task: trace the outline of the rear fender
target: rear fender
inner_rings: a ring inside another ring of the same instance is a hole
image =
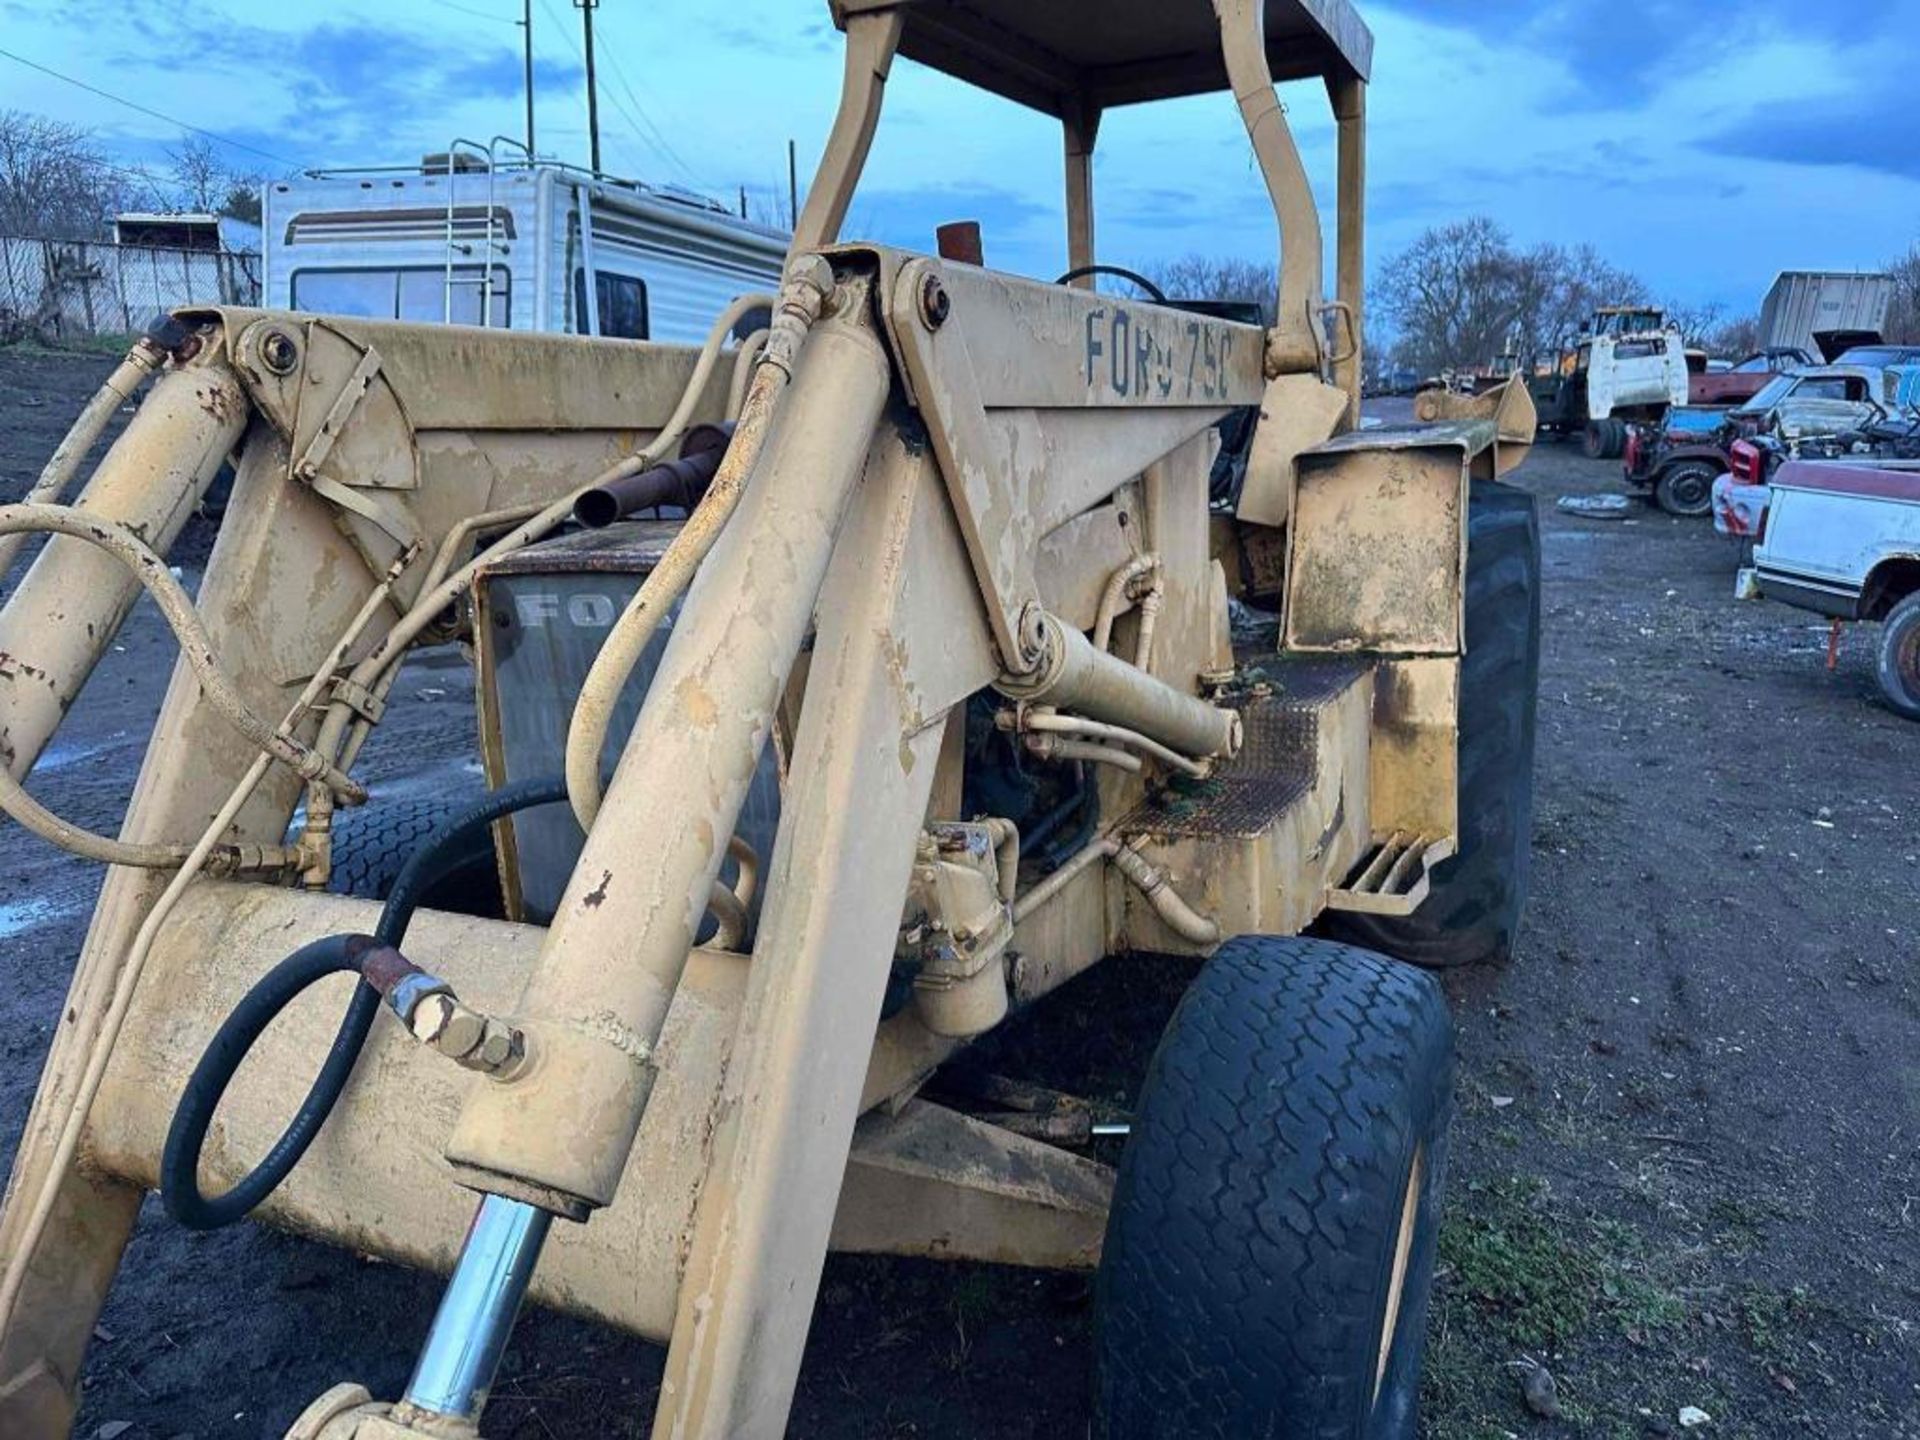
[[[1729,468],[1728,455],[1725,447],[1709,444],[1690,444],[1673,447],[1658,456],[1653,473],[1661,474],[1675,465],[1684,461],[1707,461],[1724,470]]]
[[[1920,589],[1920,553],[1909,552],[1889,555],[1877,561],[1868,575],[1862,590],[1860,613],[1862,618],[1872,620],[1883,619],[1902,599]]]

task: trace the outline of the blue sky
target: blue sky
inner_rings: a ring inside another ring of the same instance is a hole
[[[1371,243],[1376,262],[1431,224],[1487,212],[1525,241],[1587,242],[1673,299],[1751,310],[1778,269],[1873,266],[1920,240],[1920,164],[1904,77],[1920,57],[1912,0],[1379,0],[1361,7],[1377,38],[1372,108]],[[517,0],[340,0],[321,7],[200,0],[0,0],[0,46],[298,165],[408,161],[458,135],[520,134],[523,120]],[[786,138],[799,141],[803,178],[828,128],[840,73],[825,0],[603,0],[597,16],[607,168],[733,197],[739,187],[784,188]],[[933,225],[953,217],[983,220],[990,263],[1026,273],[1051,273],[1063,264],[1059,134],[1051,122],[903,61],[849,231],[929,250]],[[1104,123],[1097,174],[1102,259],[1137,266],[1195,251],[1265,259],[1274,231],[1229,98],[1215,96],[1115,112]],[[540,149],[585,161],[578,16],[570,0],[534,0]],[[128,161],[155,159],[177,130],[0,58],[0,103],[91,125]],[[1315,87],[1288,87],[1287,100],[1310,169],[1331,194],[1333,126]],[[238,149],[235,163],[277,167]]]

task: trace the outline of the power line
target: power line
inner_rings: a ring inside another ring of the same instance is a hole
[[[626,121],[634,137],[646,144],[666,160],[676,165],[691,178],[691,173],[672,151],[664,139],[634,116],[617,92],[610,92],[607,98]],[[572,34],[573,27],[562,20],[555,12],[549,0],[538,0],[543,10],[566,41],[574,56],[584,64],[584,55],[579,42]],[[625,83],[621,76],[623,88]]]
[[[456,3],[455,0],[430,0],[428,2],[450,11],[506,25],[519,26],[521,21]]]
[[[689,178],[697,181],[698,178],[648,114],[635,93],[618,58],[617,47],[609,46],[606,50],[605,59],[622,91],[630,102],[651,135],[653,141],[662,154]]]
[[[298,168],[298,162],[178,119],[97,87],[0,47],[0,56],[92,94],[166,123],[234,148],[245,151],[290,168]]]

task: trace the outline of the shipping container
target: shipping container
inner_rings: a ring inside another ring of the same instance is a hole
[[[1837,331],[1881,331],[1893,294],[1893,280],[1889,275],[1860,272],[1787,271],[1779,275],[1764,300],[1761,313],[1760,347],[1798,347],[1813,353],[1815,334]]]

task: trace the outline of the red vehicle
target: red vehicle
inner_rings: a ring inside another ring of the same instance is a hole
[[[1777,374],[1797,367],[1817,363],[1813,357],[1799,347],[1772,347],[1749,356],[1727,370],[1696,372],[1689,376],[1689,404],[1693,406],[1732,406],[1751,399]]]
[[[1671,409],[1659,424],[1630,426],[1624,452],[1623,478],[1630,488],[1649,493],[1657,507],[1675,516],[1701,516],[1710,513],[1714,480],[1728,469],[1726,446],[1733,431],[1727,409],[1690,406]]]

